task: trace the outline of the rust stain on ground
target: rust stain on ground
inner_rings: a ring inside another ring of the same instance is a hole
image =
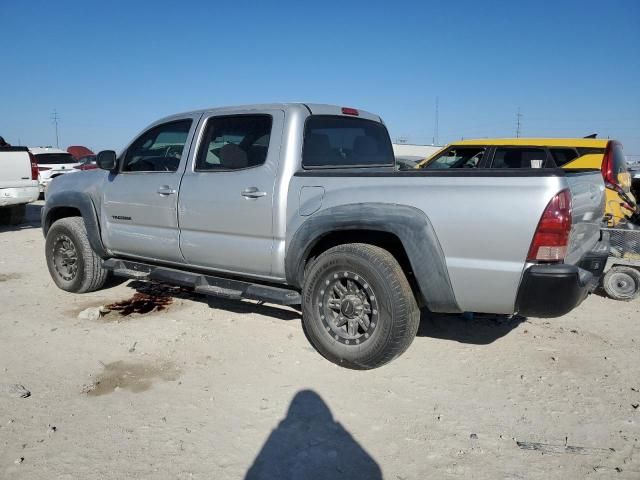
[[[125,389],[135,393],[139,393],[148,390],[155,381],[170,381],[177,380],[180,374],[179,370],[171,363],[167,362],[156,365],[140,362],[133,362],[117,361],[104,365],[104,371],[100,373],[94,382],[83,390],[89,396],[100,396],[112,393],[117,389]]]
[[[105,306],[106,314],[105,320],[114,319],[113,313],[120,317],[125,317],[135,314],[142,315],[165,310],[174,302],[175,298],[192,298],[193,294],[191,290],[183,287],[179,287],[162,284],[148,283],[141,283],[135,286],[137,291],[132,297],[128,299],[112,303]]]

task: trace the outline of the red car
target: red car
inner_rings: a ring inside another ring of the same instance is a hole
[[[98,168],[96,162],[96,155],[88,155],[78,158],[77,160],[80,164],[73,167],[74,169],[83,170],[90,170]]]

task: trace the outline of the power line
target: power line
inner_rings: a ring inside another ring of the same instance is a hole
[[[521,123],[521,120],[523,116],[521,113],[520,108],[519,106],[517,111],[516,118],[516,137],[518,138],[520,137],[522,121]]]
[[[59,148],[59,140],[58,125],[60,118],[58,114],[56,109],[54,109],[51,118],[55,126],[56,146],[56,148]]]

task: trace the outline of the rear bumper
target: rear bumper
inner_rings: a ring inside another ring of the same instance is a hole
[[[609,246],[608,237],[604,237],[598,245],[596,249],[585,256],[578,265],[558,264],[535,264],[525,270],[518,292],[516,303],[517,314],[530,317],[548,318],[562,316],[577,307],[598,285],[607,261]]]
[[[0,189],[0,207],[24,204],[30,203],[36,201],[39,196],[39,191],[38,187],[34,185],[34,186],[25,187],[5,188]]]

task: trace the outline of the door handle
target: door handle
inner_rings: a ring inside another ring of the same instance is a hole
[[[263,191],[258,191],[260,190],[256,187],[249,187],[241,192],[241,195],[245,197],[246,198],[255,199],[266,196],[268,194],[267,193]]]
[[[172,195],[177,193],[176,190],[167,185],[162,185],[164,186],[159,187],[157,191],[158,195],[165,196]]]

